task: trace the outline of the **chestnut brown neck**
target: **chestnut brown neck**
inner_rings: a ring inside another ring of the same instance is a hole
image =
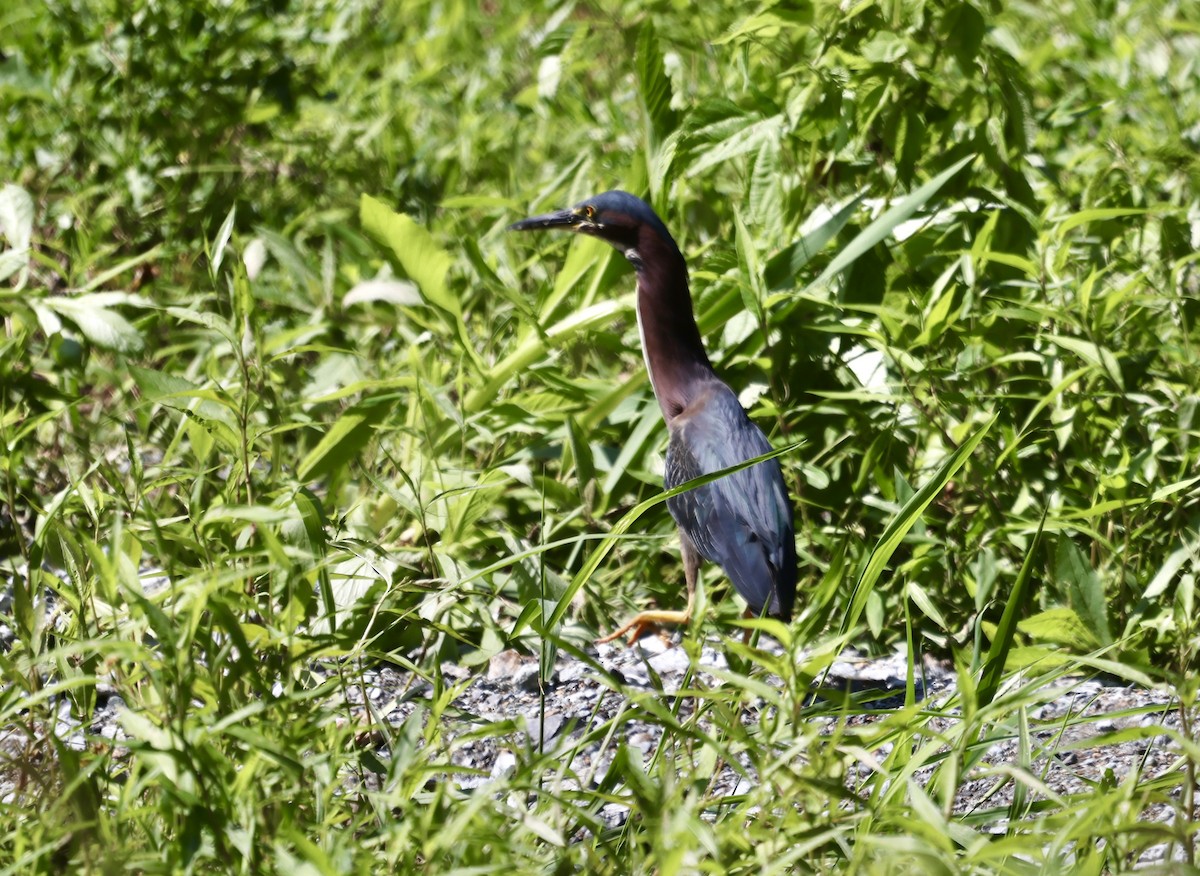
[[[644,226],[640,230],[636,258],[631,258],[637,268],[637,312],[645,362],[653,389],[668,424],[688,406],[706,382],[715,377],[695,321],[684,259],[675,244]]]

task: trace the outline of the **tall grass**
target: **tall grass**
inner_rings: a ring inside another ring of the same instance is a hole
[[[1198,451],[1197,243],[1200,19],[1187,3],[982,8],[967,2],[684,10],[659,4],[292,3],[54,2],[0,11],[1,175],[0,546],[6,583],[0,663],[0,872],[742,872],[1120,872],[1153,846],[1192,864]],[[709,354],[777,445],[797,508],[801,609],[791,628],[757,622],[783,650],[741,644],[737,602],[720,576],[705,572],[706,616],[682,637],[694,667],[680,691],[644,690],[596,665],[587,642],[636,607],[679,603],[681,573],[661,495],[663,427],[641,367],[627,265],[596,241],[509,239],[501,229],[516,217],[617,186],[647,195],[682,245]],[[544,681],[560,654],[589,664],[604,703],[542,747],[520,741],[518,723],[463,714],[461,692],[505,648],[538,656]],[[1048,757],[1134,738],[1170,738],[1178,769],[1112,775],[1075,795],[1048,786]],[[911,655],[903,707],[813,691],[843,646],[883,654],[901,642]],[[1094,715],[1041,716],[1080,675],[1157,688],[1172,710],[1100,726]],[[457,753],[480,741],[512,752],[513,767],[464,781]],[[953,662],[959,685],[941,699],[917,696],[922,652]],[[406,687],[373,701],[380,666],[398,667]],[[700,667],[701,639],[716,639],[728,668]],[[733,794],[709,778],[726,768],[744,779]],[[976,780],[994,785],[977,806],[961,804]],[[629,728],[651,726],[649,750],[629,744]],[[1098,727],[1083,743],[1059,730]]]

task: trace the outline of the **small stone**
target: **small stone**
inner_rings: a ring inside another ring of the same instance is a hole
[[[632,734],[629,739],[630,746],[646,752],[653,748],[656,742],[654,737],[649,731],[640,731]]]
[[[583,662],[573,661],[556,667],[555,672],[559,683],[567,683],[586,678],[588,668]]]
[[[649,685],[649,675],[644,666],[638,665],[634,665],[621,669],[613,668],[614,674],[623,682],[629,685],[639,687],[645,687]]]
[[[609,829],[622,826],[627,820],[629,812],[629,807],[620,804],[610,803],[602,807],[599,815]]]
[[[516,766],[516,757],[511,751],[503,750],[498,755],[492,767],[491,774],[491,779],[500,779],[509,777],[514,771]]]
[[[562,715],[555,713],[547,713],[544,718],[537,714],[526,716],[526,731],[531,743],[536,746],[541,746],[556,736],[565,723]]]
[[[674,646],[662,636],[652,635],[648,635],[638,640],[637,645],[644,653],[651,654],[660,654]]]
[[[687,670],[690,664],[689,659],[683,648],[676,647],[650,658],[648,663],[658,674],[681,673]]]
[[[487,677],[489,681],[505,684],[513,684],[513,680],[519,670],[530,658],[526,658],[513,648],[498,653],[490,659]]]
[[[98,734],[100,737],[112,740],[118,739],[120,735],[120,729],[118,725],[114,723],[106,723],[100,727]]]

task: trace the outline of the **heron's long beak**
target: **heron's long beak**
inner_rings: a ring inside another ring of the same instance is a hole
[[[577,230],[589,221],[584,216],[571,209],[565,209],[524,219],[508,226],[508,231],[519,231],[549,229],[559,228],[569,230]]]

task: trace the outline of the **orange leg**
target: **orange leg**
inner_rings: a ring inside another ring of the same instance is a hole
[[[684,611],[651,610],[641,612],[614,632],[597,640],[597,644],[608,643],[629,633],[626,645],[633,645],[645,632],[651,626],[664,624],[685,625],[690,622],[694,606],[696,578],[700,564],[700,555],[688,536],[681,531],[681,551],[684,567],[687,590],[687,605]]]

